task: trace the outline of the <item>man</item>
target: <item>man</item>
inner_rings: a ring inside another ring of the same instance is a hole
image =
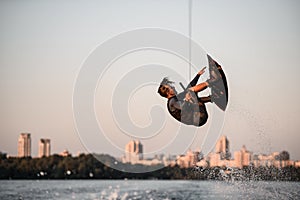
[[[161,83],[158,89],[158,93],[163,97],[167,98],[168,100],[167,104],[168,110],[173,117],[177,120],[187,125],[202,126],[207,122],[208,115],[205,104],[212,101],[210,96],[198,98],[197,93],[204,90],[212,84],[216,82],[220,79],[216,73],[211,74],[211,78],[208,80],[197,85],[196,85],[199,78],[205,71],[206,67],[205,67],[199,71],[195,77],[189,84],[186,90],[178,94],[173,84],[174,82],[168,80],[168,78],[164,78]]]

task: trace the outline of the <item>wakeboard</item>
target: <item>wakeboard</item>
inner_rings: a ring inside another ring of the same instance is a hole
[[[209,69],[210,77],[214,77],[217,76],[218,80],[213,82],[210,86],[211,90],[211,94],[212,102],[216,104],[221,110],[225,111],[228,103],[228,89],[227,80],[224,72],[221,66],[209,55],[206,56],[208,57]]]

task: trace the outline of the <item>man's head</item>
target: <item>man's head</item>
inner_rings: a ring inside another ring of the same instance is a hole
[[[158,92],[162,97],[169,98],[177,94],[176,90],[173,85],[174,82],[173,82],[169,80],[165,77],[162,81],[158,89]]]

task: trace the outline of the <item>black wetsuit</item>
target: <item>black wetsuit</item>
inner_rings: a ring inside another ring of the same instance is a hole
[[[173,97],[169,98],[167,104],[168,110],[173,117],[179,121],[185,124],[189,125],[200,126],[204,125],[207,121],[208,117],[208,115],[204,102],[202,102],[201,98],[198,98],[197,94],[191,92],[193,103],[184,100],[185,97],[187,92],[190,92],[186,90],[182,92]],[[190,82],[187,88],[192,87],[196,85],[200,75],[197,74],[194,79]]]

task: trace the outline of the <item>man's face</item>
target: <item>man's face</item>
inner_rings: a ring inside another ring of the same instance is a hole
[[[167,88],[168,92],[167,91],[168,95],[169,95],[173,96],[177,94],[176,93],[174,87],[168,86],[170,85],[165,85],[165,88]]]

